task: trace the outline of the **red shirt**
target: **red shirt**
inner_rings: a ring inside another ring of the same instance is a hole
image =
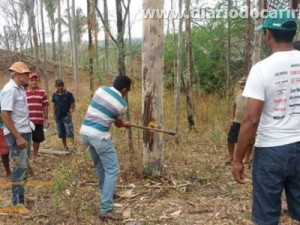
[[[43,124],[44,121],[43,108],[49,106],[48,99],[45,90],[40,88],[35,89],[35,93],[33,93],[28,89],[26,89],[27,100],[29,111],[29,117],[31,122],[36,125]]]

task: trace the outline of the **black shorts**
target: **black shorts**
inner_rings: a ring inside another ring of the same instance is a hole
[[[228,133],[228,135],[227,139],[228,143],[237,143],[240,127],[241,124],[239,123],[233,122]]]
[[[35,125],[35,129],[36,130],[32,131],[32,141],[35,142],[43,142],[45,139],[43,128],[43,125]]]

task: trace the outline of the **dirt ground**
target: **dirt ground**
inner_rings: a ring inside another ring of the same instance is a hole
[[[239,185],[234,182],[231,175],[231,167],[223,165],[224,153],[225,149],[214,149],[206,143],[197,143],[199,150],[192,150],[188,152],[189,158],[174,170],[172,163],[165,168],[166,176],[159,178],[146,178],[140,173],[133,172],[128,169],[126,163],[122,164],[124,158],[120,157],[121,167],[126,167],[126,171],[121,171],[117,189],[116,209],[128,218],[121,223],[109,222],[105,224],[169,224],[175,225],[196,224],[239,224],[243,225],[252,224],[251,219],[251,168],[247,167],[246,172],[247,185]],[[26,202],[27,207],[32,211],[27,215],[15,213],[0,213],[0,224],[82,224],[104,224],[98,219],[99,194],[95,172],[88,153],[83,149],[78,150],[74,153],[63,157],[41,154],[38,161],[34,166],[37,175],[30,177],[26,189],[26,194],[36,198],[34,202]],[[3,209],[10,207],[11,189],[9,185],[1,185],[1,191],[0,204]],[[291,224],[290,219],[283,213],[282,224]],[[166,164],[172,156],[179,149],[174,152],[166,152]],[[119,152],[123,150],[119,143],[117,147]],[[194,168],[194,159],[200,166]],[[1,181],[7,180],[2,174]],[[51,181],[51,185],[44,182]]]

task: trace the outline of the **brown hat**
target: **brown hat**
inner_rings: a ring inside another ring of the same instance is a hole
[[[38,77],[39,76],[35,73],[34,72],[30,72],[29,75],[29,79],[30,79],[34,77]]]
[[[27,65],[22,62],[17,62],[13,64],[9,69],[10,70],[21,74],[25,73],[29,73],[30,71]]]
[[[242,77],[241,80],[238,81],[239,84],[245,84],[247,80],[247,78],[246,77]]]

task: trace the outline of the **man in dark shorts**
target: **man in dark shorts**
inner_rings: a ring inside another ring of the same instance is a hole
[[[239,82],[240,86],[240,90],[238,90],[232,103],[232,105],[230,111],[230,128],[228,134],[227,140],[228,148],[228,158],[225,162],[225,165],[231,165],[233,161],[233,157],[235,148],[238,138],[240,127],[247,104],[247,98],[246,98],[242,96],[242,92],[246,83],[246,79],[244,76]],[[252,150],[252,145],[251,145],[245,156],[244,161],[244,163],[248,163]]]
[[[54,118],[55,118],[58,137],[62,139],[62,142],[65,150],[69,151],[69,149],[67,143],[67,137],[71,139],[72,143],[74,143],[74,136],[72,118],[72,113],[74,112],[75,106],[75,100],[72,93],[64,88],[64,82],[60,79],[59,79],[55,81],[55,85],[57,89],[57,91],[53,94],[52,99],[53,104]]]
[[[29,111],[29,117],[31,122],[35,125],[35,129],[32,131],[33,151],[33,161],[37,160],[39,147],[41,142],[43,142],[45,139],[43,128],[43,126],[48,124],[48,105],[49,107],[48,99],[47,95],[44,89],[38,87],[38,78],[39,78],[37,74],[33,72],[30,72],[29,75],[28,86],[26,89],[27,100]]]

